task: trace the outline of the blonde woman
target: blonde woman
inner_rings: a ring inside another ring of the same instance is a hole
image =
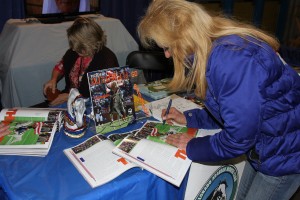
[[[119,66],[118,61],[116,56],[109,48],[105,46],[106,42],[106,36],[100,26],[96,22],[91,19],[82,17],[75,20],[71,27],[67,29],[68,40],[70,49],[65,54],[61,60],[57,63],[52,72],[51,78],[44,86],[44,94],[50,93],[46,90],[52,90],[49,92],[55,93],[57,88],[57,84],[64,76],[66,85],[65,89],[55,99],[50,102],[50,106],[56,106],[66,102],[71,88],[77,88],[84,97],[88,97],[90,96],[87,77],[87,72],[93,71],[106,68]]]
[[[190,138],[186,135],[171,135],[167,138],[167,142],[180,148],[186,149],[188,157],[193,161],[202,162],[215,162],[234,158],[247,153],[248,158],[237,196],[237,200],[270,199],[289,199],[297,189],[300,183],[300,78],[296,72],[281,59],[277,52],[279,44],[275,38],[260,30],[248,25],[219,16],[210,14],[198,4],[182,0],[155,0],[150,5],[145,15],[141,20],[138,26],[138,31],[141,42],[146,48],[157,45],[164,49],[166,57],[172,57],[174,62],[174,76],[169,88],[175,90],[194,90],[196,95],[204,99],[206,109],[191,110],[184,113],[172,108],[167,116],[163,118],[169,123],[175,122],[187,125],[189,127],[210,129],[215,128],[221,128],[220,132],[214,135],[201,138]]]

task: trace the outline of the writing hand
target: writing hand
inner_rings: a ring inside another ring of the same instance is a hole
[[[175,122],[182,125],[186,125],[187,123],[186,119],[183,113],[182,113],[175,108],[173,107],[171,107],[169,111],[169,115],[168,113],[165,117],[166,109],[164,109],[162,110],[162,114],[161,116],[164,121],[165,119],[167,123],[173,125],[174,123],[172,122]]]

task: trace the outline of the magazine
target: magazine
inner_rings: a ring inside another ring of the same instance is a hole
[[[156,100],[161,99],[170,95],[172,92],[167,89],[167,84],[172,80],[168,78],[164,79],[163,79],[155,81],[148,83],[142,84],[138,84],[139,89],[142,94],[147,97]]]
[[[133,85],[130,79],[131,75],[128,67],[116,67],[118,68],[113,68],[101,70],[90,72],[87,74],[89,83],[89,87],[93,110],[93,118],[95,122],[96,128],[96,132],[102,134],[122,128],[133,122],[135,119],[135,114],[133,94]]]
[[[53,139],[56,132],[61,125],[62,120],[63,116],[63,110],[59,109],[50,109],[28,108],[14,108],[12,109],[3,109],[0,113],[0,121],[3,123],[9,124],[9,128],[10,132],[9,134],[0,138],[0,155],[15,155],[38,156],[46,156],[52,144]]]
[[[155,121],[147,121],[142,128],[137,131],[133,134],[131,134],[126,137],[113,149],[113,153],[114,153],[132,162],[156,175],[173,184],[179,187],[188,170],[191,164],[191,160],[189,160],[186,154],[185,150],[175,147],[165,143],[166,136],[170,134],[181,133],[186,133],[192,135],[194,138],[197,134],[198,129],[189,128],[185,127],[170,125]]]
[[[93,188],[104,184],[112,180],[126,171],[134,167],[139,167],[134,164],[129,162],[123,158],[116,155],[111,152],[115,147],[114,143],[120,140],[128,134],[117,134],[111,135],[111,138],[108,138],[102,135],[98,134],[86,140],[80,144],[70,148],[64,150],[64,153],[81,174],[84,178]]]
[[[64,153],[89,184],[93,188],[104,184],[114,179],[126,171],[134,167],[140,167],[144,168],[177,186],[179,186],[188,170],[191,162],[187,157],[185,151],[172,146],[165,143],[165,138],[167,134],[180,133],[187,133],[195,136],[199,130],[177,126],[172,126],[167,124],[163,125],[162,123],[153,121],[147,121],[142,128],[124,133],[113,133],[106,137],[105,135],[98,134],[73,147],[64,150]],[[142,152],[135,158],[133,152],[128,152],[131,150],[137,151],[137,147]],[[125,155],[124,157],[120,155]],[[135,160],[137,158],[140,160]]]
[[[52,121],[50,122],[60,121],[61,123],[63,116],[63,111],[66,109],[48,108],[8,108],[10,109],[5,108],[7,109],[2,109],[0,113],[0,121],[4,121],[8,122],[15,121],[21,122],[28,121],[40,121],[38,122],[45,121]]]

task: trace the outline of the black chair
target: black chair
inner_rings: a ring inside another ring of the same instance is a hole
[[[2,104],[2,97],[0,92],[0,111],[1,111],[3,107]]]
[[[143,71],[144,76],[147,82],[150,82],[163,79],[165,78],[169,78],[173,77],[174,67],[172,59],[170,59],[166,58],[163,52],[157,51],[132,51],[127,57],[126,61],[126,65],[130,67],[131,68],[139,69]]]

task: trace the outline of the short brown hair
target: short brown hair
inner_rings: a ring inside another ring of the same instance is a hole
[[[67,30],[67,34],[70,48],[78,53],[81,53],[87,56],[92,56],[96,52],[102,49],[106,42],[106,36],[104,32],[100,26],[93,20],[88,18],[80,17],[74,21],[74,22],[71,27],[70,26]]]

